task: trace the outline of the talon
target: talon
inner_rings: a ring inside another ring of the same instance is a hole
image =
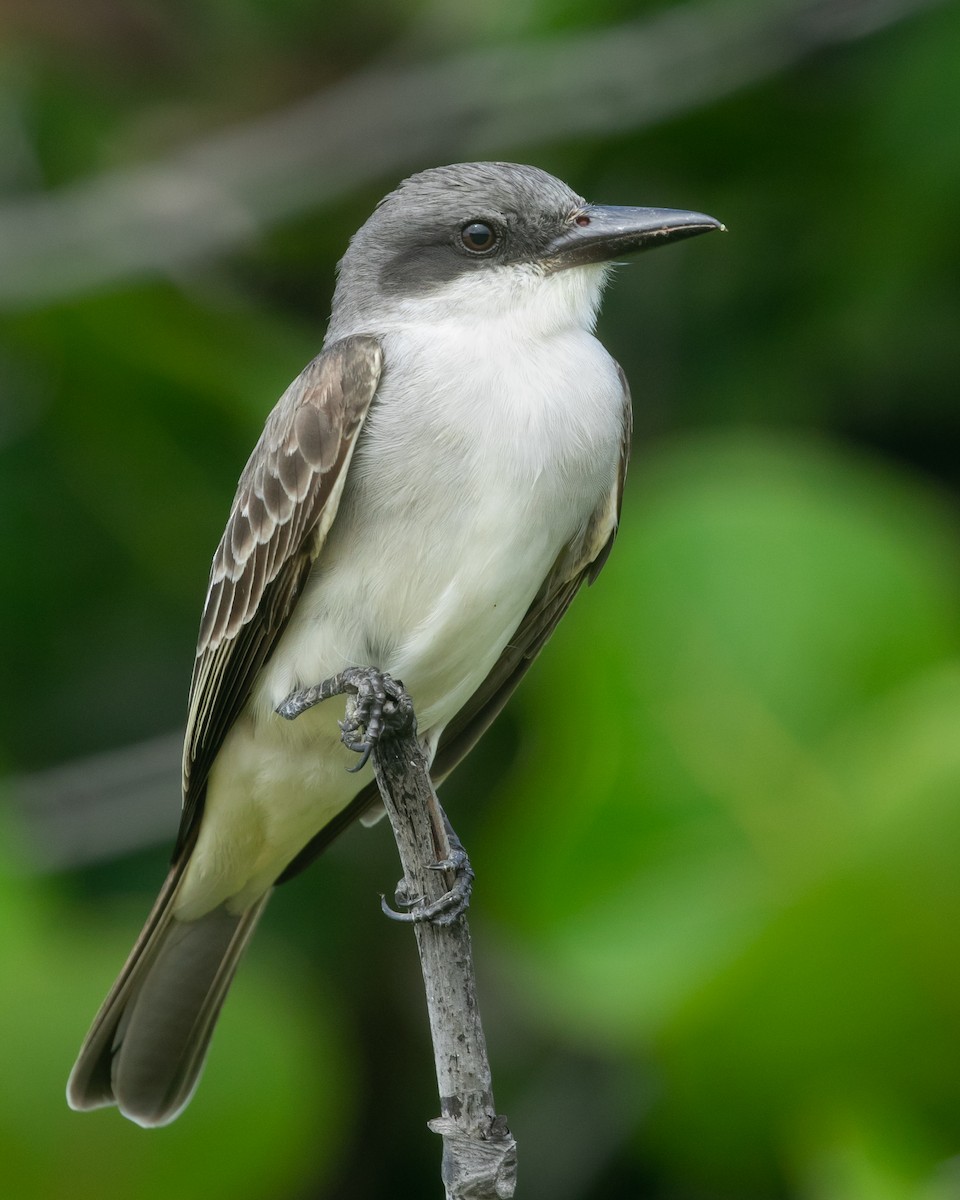
[[[369,741],[359,742],[346,741],[344,738],[344,744],[351,750],[361,755],[360,760],[354,765],[345,769],[350,773],[357,773],[365,767],[372,753],[374,747],[374,743]]]
[[[381,907],[385,914],[394,920],[410,923],[428,922],[441,927],[451,924],[464,914],[469,906],[475,876],[467,854],[455,836],[450,858],[430,865],[431,870],[448,870],[454,873],[455,879],[452,887],[435,901],[425,905],[423,897],[407,900],[405,893],[405,879],[399,882],[394,899],[399,906],[411,906],[411,912],[400,913],[390,907],[381,896]]]
[[[384,915],[390,919],[402,923],[413,923],[416,919],[413,913],[402,913],[397,911],[390,906],[386,900],[385,896],[381,895],[380,899],[381,903],[381,909]]]
[[[468,857],[462,846],[459,845],[451,848],[451,857],[429,865],[429,869],[435,871],[451,871],[455,873],[466,872],[473,880],[474,874]]]

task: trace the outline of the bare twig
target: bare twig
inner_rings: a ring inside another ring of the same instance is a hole
[[[445,925],[421,920],[414,925],[423,973],[442,1115],[428,1124],[444,1138],[442,1174],[448,1200],[505,1200],[515,1193],[516,1145],[504,1118],[495,1112],[491,1076],[477,998],[469,929],[464,912]],[[372,753],[379,788],[393,829],[404,872],[404,891],[407,897],[420,897],[425,905],[436,904],[454,883],[434,867],[437,862],[450,861],[451,853],[443,816],[416,733],[412,712],[406,728],[385,732]]]
[[[504,154],[573,137],[598,136],[644,127],[708,104],[788,68],[829,46],[859,39],[944,0],[695,0],[619,26],[556,35],[457,55],[438,62],[370,68],[282,111],[187,146],[164,161],[112,172],[44,194],[20,198],[0,206],[0,308],[11,309],[50,302],[94,288],[149,275],[177,276],[188,267],[251,240],[278,221],[330,202],[367,183],[441,161]]]
[[[316,704],[348,693],[347,718],[340,722],[341,740],[365,763],[372,754],[377,783],[393,830],[404,871],[396,896],[408,913],[396,913],[384,903],[384,910],[395,919],[414,923],[423,974],[442,1114],[429,1125],[443,1137],[442,1175],[448,1200],[508,1200],[515,1191],[516,1145],[505,1120],[494,1108],[491,1076],[477,1000],[470,936],[465,914],[473,875],[461,846],[446,821],[430,779],[429,766],[416,733],[416,722],[411,699],[397,679],[372,668],[349,668],[316,685],[294,691],[275,711],[291,721]],[[445,879],[449,867],[455,877]]]

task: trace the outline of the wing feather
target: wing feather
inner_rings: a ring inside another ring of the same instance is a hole
[[[249,697],[256,674],[269,657],[287,621],[337,511],[349,462],[382,373],[382,352],[376,339],[357,335],[333,344],[307,366],[277,403],[242,474],[224,534],[213,558],[191,687],[183,763],[184,809],[176,854],[185,847],[201,811],[208,773],[225,737]]]

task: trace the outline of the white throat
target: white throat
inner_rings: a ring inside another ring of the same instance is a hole
[[[591,264],[548,273],[533,263],[498,267],[473,274],[465,274],[443,286],[420,294],[380,298],[379,304],[366,308],[362,319],[332,319],[326,340],[328,344],[347,335],[364,333],[376,336],[405,326],[426,330],[442,325],[460,327],[465,338],[547,338],[566,330],[593,331],[605,283],[612,268],[607,264]]]

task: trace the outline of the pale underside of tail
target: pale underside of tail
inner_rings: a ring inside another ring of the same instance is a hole
[[[231,913],[222,905],[193,921],[179,921],[171,912],[183,869],[174,867],[125,966],[89,1031],[67,1085],[67,1098],[72,1109],[85,1110],[115,1104],[126,1117],[145,1127],[166,1125],[187,1105],[198,1083],[214,1026],[240,959],[268,899],[269,891],[241,914]]]

